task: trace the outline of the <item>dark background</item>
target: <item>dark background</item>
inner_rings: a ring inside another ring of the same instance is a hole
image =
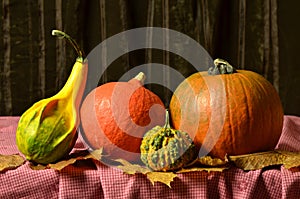
[[[102,41],[107,38],[128,29],[150,26],[171,28],[188,35],[200,43],[210,54],[214,58],[223,58],[238,68],[251,70],[261,74],[271,82],[280,94],[285,114],[296,115],[300,116],[300,74],[299,57],[300,39],[299,35],[300,1],[296,0],[277,1],[273,0],[155,0],[25,0],[1,0],[0,59],[0,115],[20,115],[37,100],[54,95],[63,85],[70,72],[76,57],[75,51],[64,41],[58,40],[51,36],[51,29],[59,29],[68,33],[77,41],[87,54]],[[129,69],[140,64],[154,62],[163,63],[171,66],[186,76],[194,72],[188,65],[186,61],[172,54],[156,50],[152,50],[149,58],[150,51],[140,50],[123,55],[123,56],[113,62],[99,82],[115,81]],[[153,86],[152,89],[159,94],[164,101],[168,101],[170,95],[161,88]]]

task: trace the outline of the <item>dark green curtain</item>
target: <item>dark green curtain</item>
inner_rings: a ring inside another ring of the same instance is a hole
[[[251,70],[261,74],[271,82],[278,91],[282,100],[285,114],[300,115],[300,70],[298,66],[298,51],[300,40],[298,36],[299,28],[297,21],[300,15],[297,9],[300,5],[299,1],[293,0],[284,1],[270,0],[151,0],[31,0],[1,0],[0,61],[0,115],[19,115],[39,99],[53,95],[62,87],[68,76],[76,57],[74,50],[65,41],[57,39],[51,36],[51,29],[61,29],[77,40],[87,54],[102,41],[109,37],[126,30],[141,27],[164,27],[179,31],[191,37],[200,43],[209,53],[214,58],[223,58],[238,68]],[[155,62],[162,63],[173,67],[185,76],[195,72],[184,59],[170,53],[152,49],[134,51],[124,55],[112,63],[99,81],[99,83],[116,80],[129,69],[141,64]],[[161,88],[150,87],[166,101],[170,98],[170,93]]]

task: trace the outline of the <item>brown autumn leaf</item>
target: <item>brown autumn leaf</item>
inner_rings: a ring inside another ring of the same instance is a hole
[[[227,159],[223,160],[219,158],[214,158],[210,156],[202,156],[204,157],[199,157],[192,162],[184,168],[181,169],[176,172],[177,173],[184,173],[202,171],[210,172],[214,171],[217,172],[221,172],[229,168],[227,164],[228,164],[228,160]]]
[[[124,173],[133,175],[139,173],[146,175],[147,179],[154,185],[155,182],[160,182],[167,185],[167,186],[171,187],[171,182],[177,177],[177,173],[182,173],[200,171],[208,171],[208,172],[212,171],[221,172],[225,169],[227,169],[227,167],[222,167],[220,166],[225,164],[225,161],[221,161],[220,159],[215,159],[210,157],[207,157],[203,158],[199,158],[198,162],[193,162],[193,165],[189,168],[182,169],[176,172],[167,172],[157,171],[153,171],[147,168],[137,164],[133,164],[127,161],[122,159],[119,159],[113,160],[122,164],[116,167],[120,168]],[[213,165],[218,165],[218,167],[202,167],[195,167],[195,165],[200,162],[210,166]]]
[[[171,172],[150,172],[146,174],[147,178],[149,179],[153,186],[155,182],[160,182],[167,185],[167,186],[171,188],[171,182],[178,176],[175,173]]]
[[[282,153],[280,153],[276,151],[269,151],[265,152],[257,153],[242,155],[234,156],[230,156],[228,157],[229,161],[233,162],[237,167],[242,169],[245,170],[256,170],[261,169],[268,166],[280,165],[283,164],[287,156]]]
[[[114,161],[121,163],[121,165],[116,166],[124,172],[124,173],[133,175],[139,173],[146,175],[147,179],[154,185],[155,182],[160,182],[167,185],[167,186],[171,187],[171,185],[170,184],[177,175],[172,172],[159,172],[153,171],[147,168],[137,164],[133,164],[125,160],[121,159],[117,159]]]
[[[130,174],[134,174],[139,173],[146,174],[150,172],[151,172],[151,170],[147,168],[143,167],[140,165],[136,164],[132,164],[129,162],[125,160],[121,159],[118,159],[114,160],[120,163],[122,164],[117,166],[117,167],[123,171],[125,173]]]
[[[30,162],[29,167],[33,170],[42,170],[47,169],[47,165],[37,164],[33,164],[35,163]]]
[[[210,172],[222,172],[230,167],[224,167],[226,166],[222,167],[220,166],[218,167],[198,167],[184,168],[176,172],[177,173],[183,173],[194,172],[205,171],[209,173]]]
[[[127,161],[122,159],[119,159],[113,160],[121,164],[121,165],[116,166],[120,169],[124,172],[124,173],[133,175],[139,173],[146,175],[147,179],[154,185],[155,182],[160,182],[167,185],[167,186],[171,187],[171,182],[177,177],[177,173],[183,173],[201,171],[205,171],[209,172],[213,171],[217,172],[221,172],[226,169],[228,169],[229,168],[225,166],[228,162],[217,158],[213,158],[209,156],[205,156],[197,159],[187,166],[189,168],[183,168],[177,171],[169,172],[157,171],[153,171],[147,168],[137,164],[133,164]]]
[[[197,158],[197,162],[201,164],[201,165],[212,166],[216,167],[226,165],[227,163],[227,161],[225,160],[223,160],[219,158],[213,158],[210,156],[205,156]]]
[[[40,164],[36,165],[32,164],[30,165],[31,169],[35,170],[52,169],[59,170],[59,171],[63,169],[69,165],[71,165],[80,160],[86,160],[90,159],[99,160],[102,158],[102,147],[101,149],[95,150],[91,152],[87,151],[87,150],[75,152],[73,153],[67,158],[58,162],[46,165],[42,165]]]
[[[24,164],[25,160],[23,157],[17,154],[8,155],[4,155],[0,154],[0,172],[6,171],[7,170],[14,169]]]
[[[282,151],[276,151],[279,153],[285,156],[285,158],[283,162],[283,166],[287,169],[290,169],[295,167],[299,167],[300,165],[300,152],[296,152]]]
[[[124,173],[133,175],[139,173],[144,174],[150,182],[154,185],[155,182],[160,182],[167,185],[171,188],[171,182],[176,178],[178,173],[183,173],[204,171],[209,172],[222,172],[227,169],[229,169],[231,165],[230,163],[234,163],[238,168],[245,170],[254,170],[261,169],[265,167],[275,165],[279,165],[283,164],[286,168],[290,168],[300,166],[300,153],[281,151],[269,151],[265,152],[250,154],[235,156],[228,156],[224,160],[217,158],[213,158],[210,156],[206,156],[198,158],[186,167],[181,169],[177,171],[169,172],[153,171],[147,168],[137,164],[132,164],[129,162],[122,159],[113,160],[121,164],[117,167],[121,169]]]

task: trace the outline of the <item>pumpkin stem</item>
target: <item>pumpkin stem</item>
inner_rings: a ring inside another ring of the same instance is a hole
[[[72,37],[65,33],[59,30],[52,30],[52,35],[55,36],[56,36],[61,39],[65,38],[69,41],[76,51],[78,55],[80,58],[84,58],[85,56],[83,51],[82,51],[77,43]]]
[[[236,69],[226,61],[222,59],[217,58],[217,59],[214,60],[214,65],[215,65],[214,67],[210,67],[208,70],[208,74],[211,75],[228,74],[232,74],[236,72]]]
[[[139,72],[141,73],[137,73],[139,74],[135,76],[135,77],[133,78],[137,80],[141,82],[140,83],[143,85],[146,78],[145,74],[143,72]]]

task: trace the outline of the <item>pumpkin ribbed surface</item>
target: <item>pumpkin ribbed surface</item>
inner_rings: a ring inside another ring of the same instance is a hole
[[[196,159],[198,152],[195,147],[192,140],[187,133],[176,130],[169,128],[165,128],[160,126],[156,126],[145,134],[141,146],[141,159],[144,164],[148,167],[154,170],[158,171],[162,170],[163,171],[180,169],[192,161]]]
[[[81,125],[84,132],[82,133],[85,140],[93,149],[103,148],[104,153],[109,155],[111,159],[122,158],[131,161],[135,161],[139,160],[140,154],[140,146],[142,138],[147,131],[157,125],[162,125],[164,122],[164,106],[159,97],[149,90],[143,87],[140,81],[133,79],[128,82],[112,82],[101,85],[87,95],[81,107]]]
[[[193,74],[182,82],[175,91],[170,103],[170,111],[173,125],[175,129],[179,129],[189,133],[197,146],[205,149],[208,145],[215,144],[207,149],[212,148],[209,154],[223,159],[226,154],[233,155],[238,155],[274,149],[278,141],[282,131],[283,119],[283,111],[280,99],[275,89],[268,81],[258,74],[250,71],[243,70],[239,70],[232,74],[210,75],[206,72],[201,72]],[[207,145],[203,145],[204,141]]]

